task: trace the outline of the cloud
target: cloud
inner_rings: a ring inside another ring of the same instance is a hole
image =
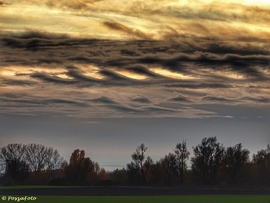
[[[151,100],[147,98],[148,97],[141,95],[139,95],[133,98],[131,98],[131,102],[132,101],[140,103],[145,103],[146,104],[151,103]]]
[[[89,106],[81,102],[74,101],[74,100],[58,99],[52,98],[54,99],[51,99],[43,100],[43,103],[48,104],[52,103],[53,104],[63,104],[72,105],[85,106]]]
[[[0,86],[7,86],[5,87],[14,86],[33,86],[37,84],[36,82],[32,81],[23,80],[13,79],[1,79],[0,77],[0,82],[1,82]]]
[[[40,79],[46,82],[50,82],[60,84],[73,84],[78,82],[75,80],[70,79],[66,79],[60,78],[56,76],[52,76],[45,73],[41,73],[37,72],[30,75],[33,78]]]
[[[121,49],[121,54],[125,56],[140,56],[140,54],[131,50],[123,49],[122,51]]]
[[[45,39],[49,40],[50,39],[67,39],[70,37],[66,34],[61,34],[50,32],[49,32],[42,30],[34,30],[28,29],[23,32],[24,33],[19,34],[19,37],[23,39],[31,39],[35,38],[40,39]]]
[[[248,100],[253,102],[260,103],[270,104],[270,98],[266,97],[243,97],[242,100]]]
[[[182,82],[175,82],[168,84],[164,85],[167,87],[172,88],[183,88],[198,89],[202,89],[209,88],[214,89],[233,88],[234,86],[230,84],[225,84],[213,82],[212,83],[208,83],[192,81],[184,81]]]
[[[88,7],[97,2],[101,1],[103,0],[68,0],[70,1],[62,0],[55,1],[49,0],[48,0],[44,2],[48,7],[53,8],[53,7],[66,9],[83,10],[87,10],[88,8]]]
[[[107,97],[103,96],[102,97],[90,100],[95,103],[110,104],[118,104],[118,103],[114,101]]]
[[[86,104],[72,100],[63,99],[55,98],[48,99],[40,98],[30,98],[25,97],[24,99],[20,98],[12,98],[6,97],[8,98],[3,98],[1,99],[3,103],[4,102],[11,104],[9,105],[20,103],[22,107],[25,106],[29,105],[34,106],[40,106],[57,105],[59,104],[64,105],[74,105],[80,107],[85,106],[83,107],[87,106]]]
[[[180,118],[197,118],[226,117],[229,113],[220,113],[218,109],[212,110],[203,110],[196,108],[196,105],[215,105],[260,106],[264,109],[269,103],[269,81],[270,77],[269,66],[270,59],[268,52],[269,42],[258,43],[257,41],[238,42],[222,40],[195,38],[186,38],[176,41],[144,39],[145,36],[136,36],[131,40],[124,40],[80,38],[68,36],[62,38],[49,32],[37,31],[35,32],[28,30],[29,33],[0,36],[1,49],[0,60],[0,70],[1,96],[2,113],[29,113],[35,114],[50,112],[55,112],[69,116],[83,118],[139,118],[162,118],[167,117]],[[119,29],[119,32],[132,32],[131,27],[117,24],[102,25],[110,29]],[[6,96],[7,88],[10,92],[10,96]],[[20,95],[26,92],[29,96]]]
[[[69,76],[75,79],[79,82],[79,81],[84,82],[96,84],[102,82],[102,80],[87,76],[85,76],[85,75],[81,73],[80,69],[74,66],[68,66],[67,69],[68,69],[67,76]]]
[[[141,112],[141,110],[137,108],[130,107],[128,106],[115,101],[105,96],[102,96],[102,97],[90,100],[90,101],[103,106],[103,108],[108,109],[116,110],[116,112],[112,112],[114,113],[111,115],[114,116],[113,114],[116,114],[116,118],[118,113],[120,117],[124,116],[125,117],[127,112],[127,114],[139,112]],[[109,114],[108,116],[110,117]]]
[[[100,71],[99,72],[99,73],[106,77],[108,77],[110,79],[117,81],[122,81],[131,80],[126,77],[116,73],[114,71],[108,70],[102,70]]]
[[[218,96],[214,96],[208,95],[202,98],[203,101],[208,101],[222,103],[242,103],[244,101],[249,101],[253,102],[258,103],[270,104],[270,98],[261,96],[262,97],[255,97],[247,96],[245,97],[229,98]]]
[[[74,79],[64,79],[47,73],[37,72],[31,74],[31,78],[37,78],[51,82],[73,83],[82,84],[82,82],[90,84],[119,85],[123,84],[132,85],[158,83],[163,84],[167,87],[212,88],[231,88],[239,82],[239,78],[248,81],[265,81],[269,80],[268,68],[270,59],[268,55],[258,54],[249,54],[254,47],[250,46],[250,51],[238,49],[239,54],[233,53],[214,53],[217,49],[212,41],[209,50],[204,45],[204,51],[185,52],[180,43],[172,46],[171,43],[155,41],[139,41],[133,40],[124,42],[126,49],[139,54],[123,55],[123,42],[103,40],[92,40],[71,38],[67,39],[26,39],[19,37],[4,37],[2,40],[6,47],[2,49],[2,55],[3,59],[0,65],[3,66],[11,65],[26,66],[41,66],[45,68],[53,68],[59,64],[66,67],[73,66],[79,66],[76,70],[68,69],[65,75]],[[98,73],[106,79],[98,79],[85,74],[80,69],[80,65],[93,65],[98,68]],[[160,73],[152,72],[156,68],[168,70],[173,74],[181,74],[184,76],[190,76],[193,80],[183,78],[176,80]],[[135,80],[117,72],[117,70],[129,71],[148,78],[147,80]],[[227,50],[235,50],[236,46],[232,45],[227,45]],[[231,84],[223,83],[224,79],[232,82]],[[28,50],[34,50],[35,54],[29,54]],[[195,78],[206,78],[203,82]],[[157,53],[158,47],[162,47],[161,51]],[[261,53],[265,52],[263,46]],[[99,52],[94,51],[103,49]]]
[[[178,96],[170,98],[168,101],[177,102],[191,102],[190,98],[185,96],[181,94],[178,95]]]
[[[140,39],[146,39],[151,38],[148,35],[137,29],[131,28],[118,22],[110,21],[104,21],[102,24],[106,27],[112,30],[114,30],[122,32],[129,35],[129,36]]]
[[[143,75],[148,77],[159,78],[164,78],[160,75],[155,73],[147,68],[147,66],[141,65],[131,65],[133,66],[128,66],[127,69],[128,70],[138,74]]]
[[[232,99],[224,97],[221,97],[208,95],[202,98],[203,101],[220,102],[227,102],[225,103],[229,102],[230,103],[235,102],[239,99]]]
[[[46,48],[50,48],[58,46],[62,45],[61,44],[60,40],[58,41],[54,41],[41,38],[32,38],[26,39],[19,37],[21,38],[19,38],[6,37],[1,40],[4,42],[4,46],[10,47],[13,48],[22,48],[35,51]],[[63,43],[62,44],[63,46]]]

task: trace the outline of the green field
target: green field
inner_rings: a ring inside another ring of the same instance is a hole
[[[90,203],[88,202],[95,203],[153,203],[212,203],[270,203],[270,196],[258,195],[243,195],[245,196],[237,195],[203,195],[181,196],[37,196],[35,200],[26,200],[28,201],[23,200],[19,201],[16,197],[25,197],[23,196],[6,196],[2,195],[0,202],[22,202],[45,203]]]

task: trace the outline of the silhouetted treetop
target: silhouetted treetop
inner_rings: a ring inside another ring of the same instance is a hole
[[[192,165],[192,169],[194,173],[197,177],[199,180],[200,178],[203,183],[210,184],[215,184],[217,180],[217,172],[218,168],[221,164],[222,158],[223,160],[225,148],[224,149],[223,145],[218,142],[216,137],[210,137],[208,138],[203,138],[201,144],[200,144],[195,147],[193,147],[194,155],[195,156],[191,158]]]

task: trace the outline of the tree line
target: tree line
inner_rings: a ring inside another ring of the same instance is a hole
[[[60,156],[58,150],[38,144],[10,144],[0,149],[0,169],[4,175],[0,182],[5,185],[26,184],[76,185],[123,185],[166,186],[191,185],[270,185],[270,146],[257,152],[250,157],[250,151],[243,148],[241,143],[225,148],[222,144],[218,142],[216,137],[207,137],[202,139],[201,143],[192,148],[194,157],[190,157],[190,153],[187,148],[186,140],[176,144],[175,148],[168,154],[163,157],[159,160],[154,162],[151,157],[146,155],[147,147],[143,143],[137,147],[131,157],[131,162],[127,164],[125,168],[108,171],[100,167],[98,163],[85,156],[85,151],[78,149],[74,150],[70,157],[69,163]],[[190,158],[191,163],[191,167],[187,167],[187,162]]]

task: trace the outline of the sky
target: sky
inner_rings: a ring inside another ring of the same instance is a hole
[[[56,148],[67,161],[74,149],[82,149],[86,151],[86,155],[108,170],[125,167],[131,160],[131,155],[139,144],[144,143],[148,148],[146,152],[155,162],[173,150],[176,145],[186,139],[188,148],[192,156],[192,148],[200,143],[202,138],[216,136],[218,141],[227,147],[240,143],[253,154],[270,144],[270,9],[270,1],[264,0],[195,0],[191,1],[183,0],[60,0],[56,1],[48,0],[0,0],[0,148],[12,143],[37,143]]]

